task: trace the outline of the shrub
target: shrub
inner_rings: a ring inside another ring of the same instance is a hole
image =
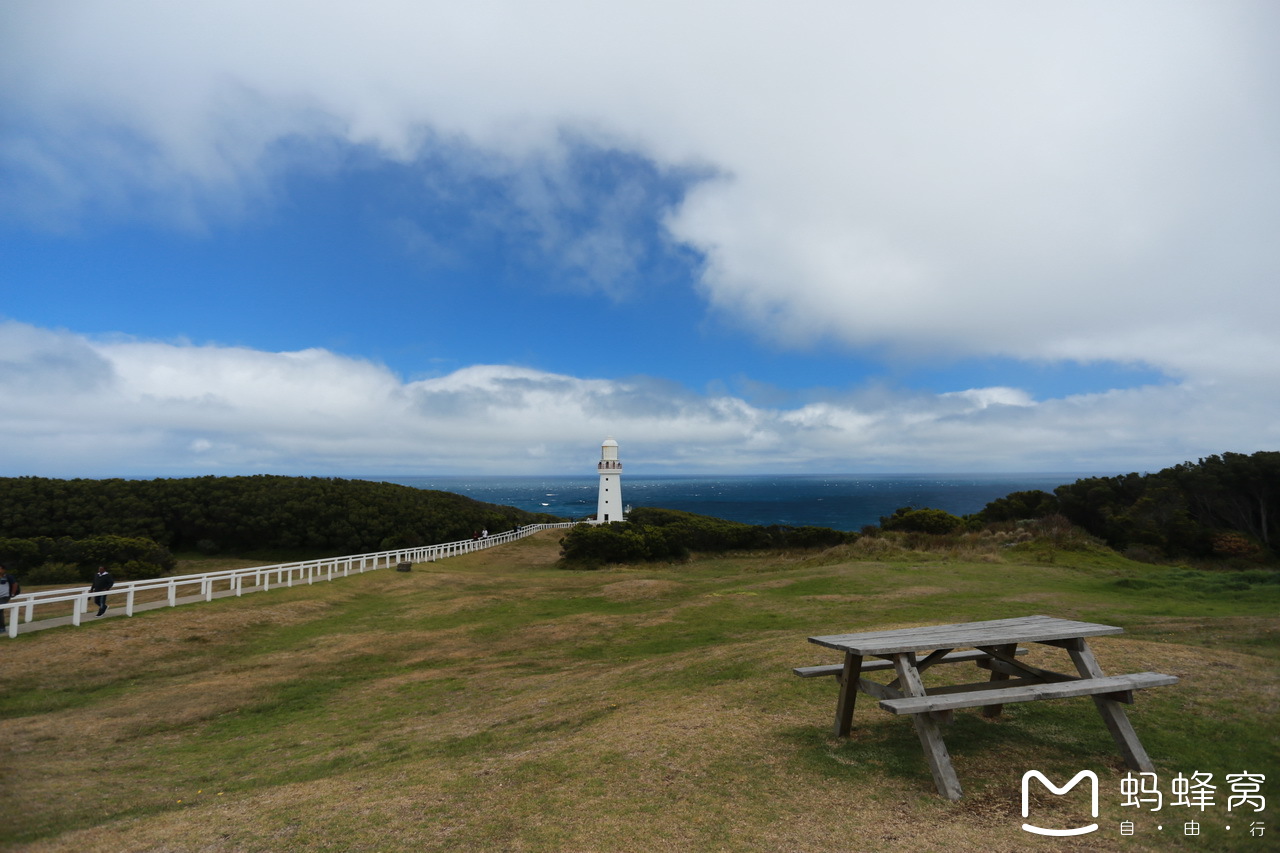
[[[931,508],[915,509],[911,507],[903,507],[896,510],[893,516],[880,518],[880,525],[883,530],[892,530],[939,535],[951,533],[964,525],[964,520],[945,511]]]
[[[1223,532],[1213,537],[1212,546],[1214,554],[1219,556],[1241,558],[1258,558],[1262,556],[1262,550],[1257,543],[1241,533],[1233,532]]]
[[[1030,490],[1013,492],[1004,497],[988,503],[985,508],[973,517],[983,523],[1039,518],[1059,512],[1057,497],[1041,490]]]
[[[809,526],[796,528],[781,526],[760,527],[674,510],[640,508],[633,511],[627,521],[600,525],[579,524],[561,539],[561,555],[565,563],[590,568],[610,563],[683,560],[692,552],[720,553],[736,550],[830,547],[857,541],[857,534]]]
[[[111,569],[120,570],[134,578],[155,577],[175,567],[176,561],[165,547],[149,539],[137,537],[99,536],[69,543],[69,552],[80,566],[91,571],[101,564]]]
[[[27,571],[20,581],[30,585],[68,585],[88,582],[79,567],[71,564],[50,562]]]
[[[6,538],[0,540],[0,565],[4,565],[11,571],[18,573],[24,573],[43,562],[44,557],[37,541],[33,539],[20,539]]]

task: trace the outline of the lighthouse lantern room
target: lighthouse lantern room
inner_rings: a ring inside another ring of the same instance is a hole
[[[597,466],[600,479],[598,505],[596,523],[607,523],[624,520],[620,480],[622,469],[617,442],[610,437],[605,440],[601,447],[601,458]]]

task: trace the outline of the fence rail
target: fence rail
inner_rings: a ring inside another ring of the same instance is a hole
[[[248,591],[266,591],[273,588],[349,576],[352,572],[361,573],[407,563],[431,562],[515,541],[542,530],[572,527],[578,522],[550,524],[533,524],[515,530],[475,539],[356,555],[117,583],[110,591],[99,591],[62,589],[21,594],[0,605],[0,611],[5,611],[8,637],[15,637],[20,633],[19,622],[30,624],[34,619],[36,606],[56,604],[71,604],[71,624],[78,626],[94,598],[106,595],[108,602],[123,597],[125,616],[133,616],[140,594],[161,590],[170,607],[179,605],[179,589],[199,587],[198,600],[212,601],[217,586],[223,586],[223,593],[239,596]],[[197,593],[187,591],[182,597],[189,598]]]

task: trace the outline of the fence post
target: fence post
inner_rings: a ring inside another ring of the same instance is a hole
[[[125,610],[126,616],[132,617],[134,611],[135,597],[135,589],[131,586],[127,593]]]

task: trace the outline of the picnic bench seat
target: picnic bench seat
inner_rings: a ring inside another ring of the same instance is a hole
[[[969,661],[976,661],[980,662],[991,659],[991,655],[987,652],[976,649],[949,653],[941,657],[936,663],[951,663]],[[843,670],[842,664],[800,667],[794,668],[793,673],[798,676],[804,678],[834,675],[838,676]],[[894,662],[887,660],[863,661],[860,672],[864,672],[894,669]],[[1019,648],[1014,654],[1023,655],[1027,653],[1028,649]]]
[[[966,685],[967,689],[962,692],[947,693],[945,687],[936,689],[933,695],[885,699],[879,702],[880,708],[895,714],[911,714],[945,711],[962,708],[1089,695],[1100,695],[1115,701],[1132,702],[1131,691],[1138,689],[1176,684],[1178,677],[1152,672],[1133,673],[1135,674],[1072,679],[1050,683],[1037,683],[1011,687],[1001,686],[1003,682],[991,682],[987,685]]]
[[[1178,683],[1178,677],[1152,672],[1106,676],[1089,646],[1087,639],[1124,633],[1120,627],[1038,615],[973,622],[809,637],[809,642],[843,653],[843,664],[794,668],[799,677],[835,676],[839,688],[833,730],[834,737],[847,737],[851,731],[856,697],[860,692],[878,702],[880,708],[894,714],[907,715],[912,720],[939,794],[951,800],[959,800],[962,791],[943,738],[943,725],[951,721],[955,708],[982,707],[984,717],[998,717],[1004,704],[1089,695],[1128,767],[1146,774],[1155,770],[1122,706],[1132,702],[1135,690]],[[990,672],[989,680],[977,683],[926,685],[921,676],[936,664],[969,661]],[[1050,670],[1018,660],[1025,643],[1065,651],[1075,668],[1074,674]],[[865,672],[890,670],[897,676],[888,684],[862,677]]]

